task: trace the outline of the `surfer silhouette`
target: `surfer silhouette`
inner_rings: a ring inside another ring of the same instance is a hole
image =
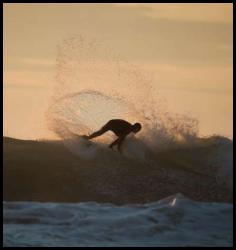
[[[83,138],[88,139],[92,139],[101,135],[108,131],[112,131],[118,138],[108,146],[112,149],[114,147],[113,146],[117,145],[119,151],[121,151],[121,146],[125,138],[128,134],[132,132],[135,133],[139,132],[141,129],[141,124],[139,123],[132,124],[124,120],[120,119],[113,119],[109,121],[101,128],[101,129],[95,132],[88,136],[86,135],[83,136]]]

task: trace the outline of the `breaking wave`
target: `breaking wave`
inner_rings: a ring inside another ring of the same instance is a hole
[[[50,107],[47,113],[48,125],[63,141],[66,147],[74,154],[82,158],[93,161],[94,165],[98,164],[104,167],[111,164],[119,166],[120,164],[131,165],[135,161],[145,167],[156,166],[165,168],[168,164],[175,168],[181,160],[181,165],[185,165],[188,171],[193,170],[205,174],[209,174],[220,182],[225,182],[232,190],[232,141],[226,138],[218,136],[210,136],[206,138],[200,138],[198,134],[198,119],[185,115],[172,113],[167,108],[165,100],[160,97],[150,76],[138,67],[124,60],[98,40],[85,38],[80,35],[66,40],[59,46],[58,50],[56,84],[55,91]],[[115,139],[113,134],[109,132],[94,140],[92,146],[77,135],[89,134],[99,129],[109,120],[116,118],[124,119],[132,123],[141,122],[143,130],[135,136],[131,135],[125,140],[123,147],[123,156],[107,148],[107,144]],[[159,157],[160,151],[168,157],[164,160]]]

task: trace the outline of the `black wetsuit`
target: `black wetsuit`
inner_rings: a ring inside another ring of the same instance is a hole
[[[110,131],[114,132],[114,134],[118,136],[118,139],[117,139],[112,143],[108,146],[111,148],[116,145],[118,145],[118,149],[120,150],[121,145],[127,135],[131,132],[132,132],[132,124],[124,120],[120,119],[115,119],[108,121],[101,129],[95,132],[86,138],[90,139],[94,138],[103,134],[108,131]]]

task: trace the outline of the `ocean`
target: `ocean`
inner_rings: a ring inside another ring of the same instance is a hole
[[[180,247],[195,246],[218,247],[223,246],[232,247],[233,243],[233,204],[217,203],[197,202],[187,198],[180,194],[176,194],[156,202],[143,204],[130,204],[119,206],[113,204],[105,203],[88,202],[82,203],[50,203],[28,202],[4,202],[3,246],[8,247],[26,247],[30,246],[37,247],[78,247],[82,246],[89,247],[126,247],[143,246],[148,247],[159,246],[166,247],[175,246]]]

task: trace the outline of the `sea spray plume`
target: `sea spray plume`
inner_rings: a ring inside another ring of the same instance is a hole
[[[97,39],[89,39],[82,36],[77,36],[64,40],[58,49],[57,66],[57,74],[56,79],[58,84],[56,85],[54,99],[58,99],[66,97],[67,101],[60,108],[60,116],[64,111],[64,118],[75,121],[72,115],[78,118],[80,114],[74,112],[78,103],[74,100],[79,100],[80,112],[82,108],[81,101],[82,94],[85,98],[86,89],[94,91],[89,93],[89,100],[84,100],[85,103],[83,109],[88,113],[87,118],[96,122],[90,122],[89,126],[84,126],[91,129],[97,129],[118,113],[111,110],[105,115],[111,103],[112,99],[120,101],[119,105],[115,104],[116,108],[120,110],[120,106],[132,106],[134,116],[134,120],[142,123],[144,130],[138,136],[152,145],[152,147],[162,149],[171,145],[179,141],[183,142],[197,135],[197,121],[188,117],[179,115],[174,115],[167,111],[163,100],[154,88],[155,84],[147,73],[135,65],[123,60],[111,49],[102,42]],[[96,104],[94,111],[88,110],[86,105],[92,105],[88,103]],[[82,121],[77,121],[79,131],[83,126]],[[127,118],[125,112],[119,113],[119,117],[123,118]],[[98,96],[105,105],[96,101]],[[109,100],[103,97],[108,96]],[[103,101],[107,100],[107,104]]]
[[[144,160],[146,164],[149,163],[145,160],[150,159],[151,154],[150,150],[154,153],[164,149],[174,147],[173,143],[178,142],[174,137],[177,133],[175,127],[175,131],[165,127],[160,123],[163,126],[155,127],[148,127],[149,124],[145,121],[139,113],[135,110],[133,106],[121,99],[113,98],[106,96],[101,93],[94,91],[86,91],[78,93],[70,94],[66,96],[59,98],[50,109],[49,115],[50,127],[58,136],[64,140],[64,142],[74,153],[88,156],[92,149],[95,153],[95,148],[87,148],[83,141],[78,139],[75,134],[81,135],[84,134],[88,134],[104,125],[107,120],[114,118],[124,118],[132,122],[140,120],[146,125],[146,129],[139,139],[129,137],[127,141],[124,145],[125,149],[123,153],[131,157]],[[101,143],[110,141],[113,139],[112,134],[108,134],[96,140]],[[153,120],[151,120],[150,126],[153,126]],[[179,143],[174,146],[179,146],[182,144]],[[97,108],[99,105],[99,112],[97,112]],[[112,107],[112,109],[108,109],[105,107]],[[103,115],[99,115],[101,111]],[[88,150],[88,154],[84,153]]]
[[[62,138],[67,146],[69,145],[71,150],[78,155],[82,151],[94,151],[94,147],[88,148],[82,139],[79,139],[76,135],[88,134],[104,125],[107,120],[114,118],[124,118],[130,121],[134,120],[137,116],[135,110],[132,106],[121,99],[110,97],[95,91],[83,91],[78,93],[69,94],[54,101],[54,105],[51,106],[47,114],[49,127],[61,138]],[[113,135],[109,133],[97,140],[101,143],[110,140]],[[98,106],[100,110],[96,110]],[[112,108],[107,110],[107,107]],[[83,153],[83,156],[88,156]]]
[[[56,119],[66,122],[69,127],[74,130],[73,132],[81,135],[85,133],[89,133],[96,129],[100,127],[110,119],[115,118],[124,118],[131,121],[135,121],[139,114],[131,104],[126,102],[120,98],[114,97],[110,97],[101,93],[97,91],[82,91],[78,93],[69,94],[59,98],[56,101],[54,98],[54,102],[49,109],[47,114],[49,123],[52,130]],[[57,124],[54,126],[58,126]]]
[[[87,90],[95,90],[108,95],[122,96],[129,100],[131,103],[140,101],[144,98],[148,98],[152,92],[153,88],[151,83],[150,74],[146,74],[133,64],[122,59],[117,55],[103,42],[94,39],[90,39],[79,36],[63,41],[62,44],[58,47],[57,68],[55,94],[56,97],[63,96],[68,93],[72,93]]]

